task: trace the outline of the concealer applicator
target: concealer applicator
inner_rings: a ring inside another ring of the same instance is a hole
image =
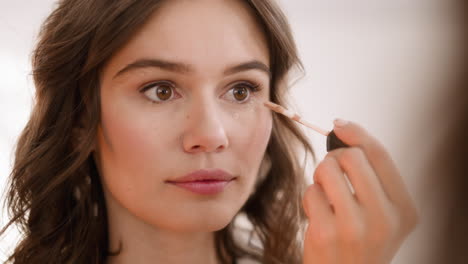
[[[333,130],[329,132],[314,125],[304,120],[298,115],[290,110],[287,109],[277,104],[270,102],[264,102],[264,105],[275,112],[279,113],[305,126],[310,128],[319,133],[327,137],[327,152],[331,151],[337,148],[346,147],[350,146],[340,140],[336,135]]]

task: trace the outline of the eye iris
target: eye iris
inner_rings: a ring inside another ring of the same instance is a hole
[[[171,98],[172,93],[172,89],[168,88],[170,87],[161,86],[156,89],[156,93],[159,99],[163,100],[167,100]]]
[[[239,87],[234,89],[234,96],[236,100],[242,101],[246,99],[248,94],[248,89],[245,87]]]

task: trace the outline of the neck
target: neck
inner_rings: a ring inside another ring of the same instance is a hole
[[[116,252],[120,249],[120,253],[115,256],[108,256],[106,264],[124,264],[137,263],[141,264],[152,263],[176,264],[189,263],[218,264],[215,247],[214,236],[214,232],[184,232],[176,230],[170,230],[156,227],[143,221],[116,204],[116,201],[107,202],[109,242],[109,252]]]
[[[119,242],[121,242],[121,252],[115,256],[108,256],[107,264],[122,264],[139,263],[143,264],[150,263],[164,263],[171,264],[192,263],[217,264],[216,252],[214,248],[213,233],[203,233],[181,234],[165,231],[157,231],[137,233],[125,233],[129,230],[122,229],[123,232],[113,232],[113,235],[110,235],[110,250],[115,252],[119,247]]]

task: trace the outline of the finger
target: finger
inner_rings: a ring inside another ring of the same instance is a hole
[[[348,219],[351,217],[355,218],[358,211],[358,205],[354,196],[351,191],[345,178],[345,175],[338,162],[334,157],[330,155],[325,158],[317,167],[314,174],[314,182],[318,183],[322,186],[326,196],[334,208],[335,215],[340,218]]]
[[[319,184],[312,184],[307,188],[303,198],[303,205],[309,221],[305,236],[304,245],[304,263],[315,263],[322,259],[332,259],[336,254],[335,250],[336,246],[336,232],[334,215],[330,207],[329,202],[322,188]]]
[[[358,203],[363,205],[366,209],[371,211],[373,215],[382,216],[386,207],[389,203],[388,197],[385,194],[381,184],[379,181],[378,177],[369,163],[362,149],[357,147],[351,147],[349,148],[343,148],[332,151],[327,154],[326,158],[334,158],[346,174],[355,192],[355,196]]]
[[[385,193],[391,201],[397,204],[407,204],[408,202],[409,194],[397,168],[390,156],[381,143],[368,133],[365,129],[353,122],[348,122],[340,125],[340,122],[335,122],[334,132],[344,142],[349,145],[362,148],[371,166],[374,170]]]
[[[303,206],[307,216],[309,219],[309,223],[317,227],[323,225],[323,223],[331,223],[334,217],[333,212],[329,204],[329,202],[322,188],[317,184],[312,184],[308,186],[304,194],[303,201]]]

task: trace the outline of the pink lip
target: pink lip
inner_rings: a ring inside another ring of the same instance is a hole
[[[198,170],[176,179],[167,181],[168,183],[173,184],[177,186],[198,194],[210,195],[215,194],[222,192],[227,185],[236,178],[232,176],[232,175],[222,170],[218,169],[201,169],[203,170]]]

